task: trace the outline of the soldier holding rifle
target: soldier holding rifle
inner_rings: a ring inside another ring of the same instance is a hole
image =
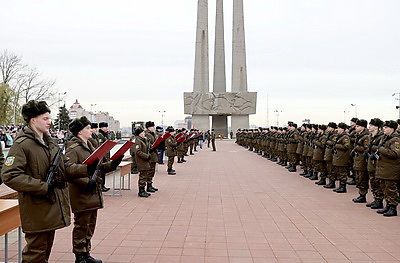
[[[22,229],[25,234],[26,245],[23,250],[22,255],[22,262],[48,262],[50,255],[55,235],[55,230],[68,226],[70,223],[70,213],[68,192],[67,185],[64,174],[64,165],[61,160],[55,168],[53,165],[53,173],[47,183],[46,176],[60,148],[57,143],[49,134],[49,130],[51,125],[50,110],[45,101],[40,101],[30,100],[22,108],[22,115],[27,124],[19,134],[10,150],[2,170],[2,177],[5,184],[18,192],[19,205]]]
[[[70,198],[72,211],[74,214],[74,227],[72,236],[73,240],[73,252],[76,257],[75,263],[101,263],[102,261],[94,258],[90,255],[91,245],[91,240],[96,226],[97,216],[97,211],[104,207],[102,192],[102,183],[101,173],[106,173],[116,169],[122,160],[123,156],[113,161],[102,162],[102,160],[96,160],[93,164],[87,165],[81,164],[96,150],[89,140],[92,135],[90,122],[84,115],[83,117],[75,119],[69,124],[69,129],[74,136],[68,144],[66,152],[66,158],[65,165],[66,173],[69,183]]]

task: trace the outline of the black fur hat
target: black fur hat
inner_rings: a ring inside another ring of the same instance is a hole
[[[82,117],[74,119],[74,120],[69,123],[69,129],[73,135],[77,136],[77,135],[79,132],[80,131],[88,125],[91,125],[91,123],[87,118],[86,116],[82,116]]]
[[[373,118],[375,119],[371,119],[369,123],[369,124],[380,128],[381,127],[383,126],[383,121],[378,118]]]
[[[367,121],[363,119],[359,119],[356,123],[356,125],[361,126],[366,128],[367,126]]]
[[[24,120],[28,123],[30,119],[34,118],[40,115],[48,112],[49,114],[51,111],[46,102],[44,101],[39,101],[31,100],[22,106],[22,115]]]
[[[108,123],[106,122],[100,122],[99,124],[99,128],[106,127],[108,127]]]
[[[147,128],[156,126],[155,125],[154,122],[150,121],[147,121],[145,124],[146,129]]]
[[[321,125],[320,126],[319,124],[318,129],[324,130],[324,132],[327,128],[327,126],[323,124]]]
[[[337,124],[334,122],[330,122],[328,125],[328,127],[330,127],[334,129],[338,128],[337,127]]]
[[[91,123],[91,128],[93,129],[94,128],[98,128],[98,123]]]
[[[359,119],[355,117],[354,116],[351,120],[352,122],[356,123]]]
[[[347,125],[344,123],[342,122],[338,124],[338,128],[347,129]]]
[[[138,136],[140,136],[138,135],[144,131],[141,127],[137,127],[135,130],[135,135]]]
[[[174,132],[175,130],[172,126],[168,126],[166,130],[168,132]]]
[[[398,125],[396,121],[391,120],[389,121],[384,121],[386,122],[382,125],[384,126],[392,128],[395,130],[397,129]]]

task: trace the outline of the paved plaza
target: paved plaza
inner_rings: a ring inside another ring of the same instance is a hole
[[[361,263],[374,262],[400,262],[400,217],[385,218],[362,204],[355,204],[350,200],[358,195],[355,186],[349,186],[347,194],[338,194],[319,186],[295,173],[290,173],[282,167],[227,140],[217,142],[217,153],[206,147],[187,158],[187,163],[173,165],[177,172],[176,176],[167,176],[165,165],[159,165],[154,184],[160,190],[147,199],[137,197],[136,175],[132,176],[132,190],[124,190],[122,196],[105,196],[105,208],[99,211],[98,225],[93,240],[93,248],[92,255],[108,263],[134,262],[143,263],[220,263],[327,262],[334,263],[357,262]],[[71,227],[56,231],[56,238],[50,262],[74,262],[74,256],[71,252]],[[14,245],[10,254],[15,254]],[[16,262],[15,257],[11,261]]]

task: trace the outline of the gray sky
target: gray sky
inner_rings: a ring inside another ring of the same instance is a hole
[[[66,102],[69,107],[77,98],[85,108],[90,110],[90,104],[97,104],[93,110],[107,111],[127,127],[134,120],[154,120],[157,124],[161,124],[161,114],[157,111],[166,110],[164,124],[171,124],[178,119],[183,119],[183,92],[192,92],[193,80],[197,0],[157,0],[149,1],[127,0],[107,1],[45,0],[37,1],[15,0],[0,0],[2,12],[1,19],[0,51],[6,49],[23,57],[23,62],[40,70],[44,77],[56,79],[59,92],[67,92]],[[400,23],[400,0],[244,0],[245,26],[249,91],[258,91],[257,114],[250,117],[250,123],[262,126],[275,125],[277,121],[275,110],[281,111],[278,124],[282,125],[289,120],[299,123],[306,117],[315,123],[341,122],[346,116],[346,122],[357,113],[359,118],[397,119],[400,112],[394,108],[400,103],[391,94],[400,91],[400,37],[398,27]],[[232,0],[225,0],[225,34],[227,81],[227,89],[230,90],[231,54]],[[210,77],[212,77],[215,12],[215,0],[209,0]]]

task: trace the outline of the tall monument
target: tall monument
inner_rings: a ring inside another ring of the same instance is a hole
[[[256,92],[247,92],[247,76],[243,8],[243,0],[233,0],[233,28],[232,51],[232,91],[227,93],[226,88],[225,58],[224,35],[223,0],[216,0],[215,48],[214,57],[214,71],[213,92],[209,92],[209,72],[208,39],[208,0],[198,0],[198,9],[196,41],[195,67],[193,92],[184,92],[184,114],[192,114],[193,118],[193,126],[201,130],[209,130],[209,116],[212,116],[212,126],[216,131],[217,134],[222,134],[227,136],[227,116],[232,116],[231,121],[232,130],[235,131],[239,128],[249,128],[249,114],[256,114],[256,100],[257,96]]]

